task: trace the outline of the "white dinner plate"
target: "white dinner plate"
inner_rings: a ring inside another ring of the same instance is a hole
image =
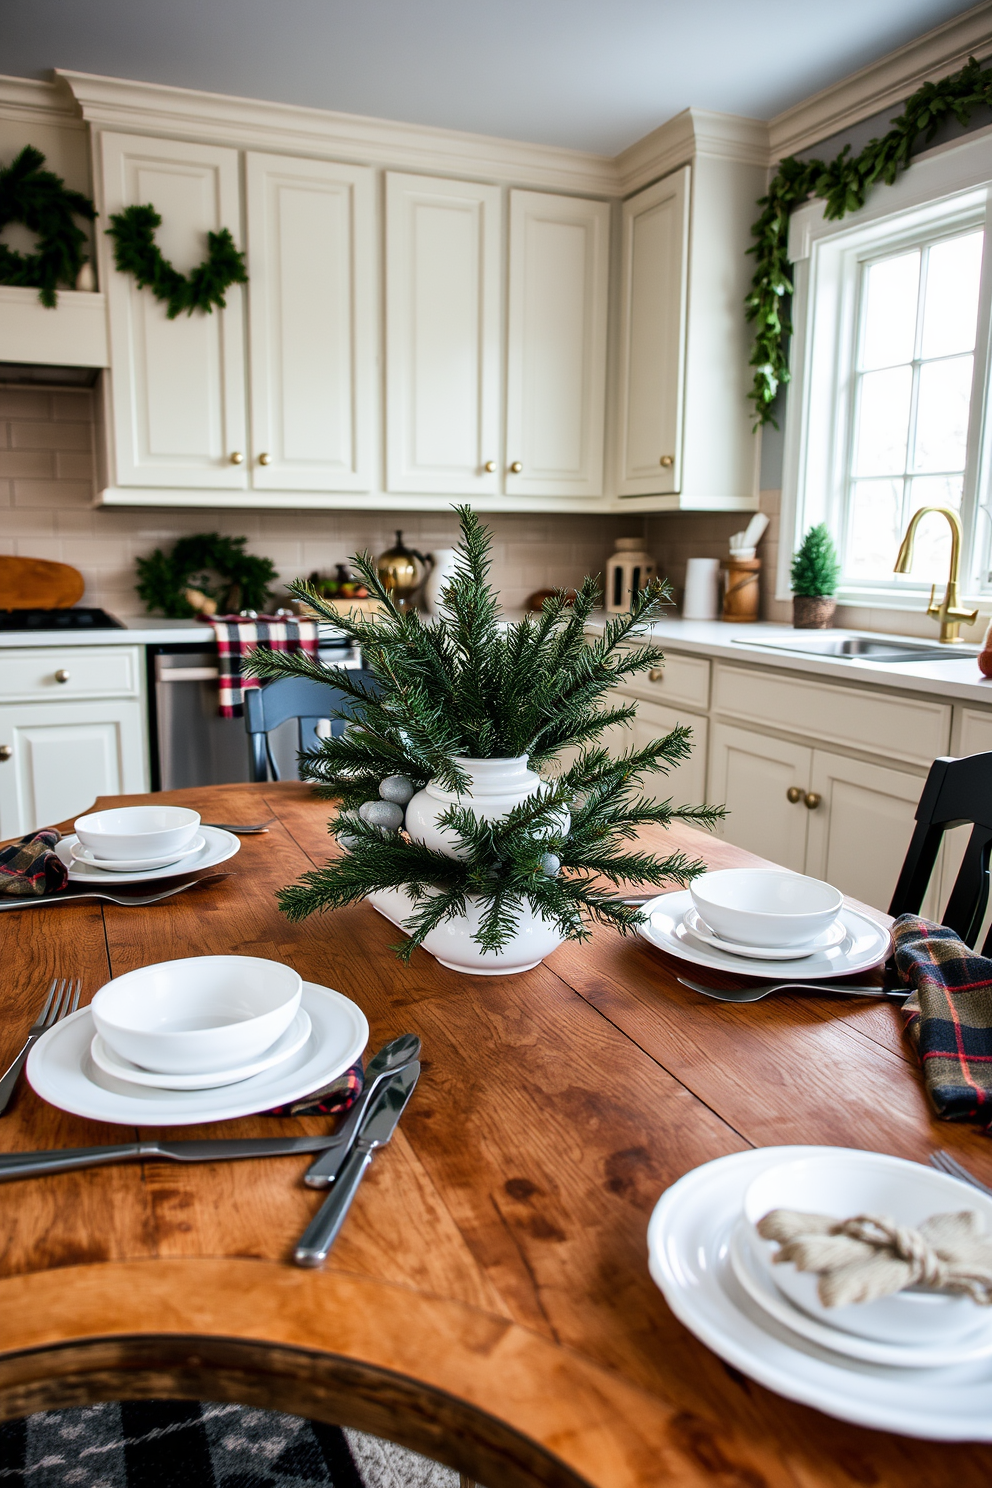
[[[790,960],[751,959],[745,973],[739,955],[697,941],[683,924],[686,912],[692,905],[689,890],[661,894],[640,907],[648,922],[638,927],[639,934],[654,946],[684,961],[718,970],[783,981],[792,966],[803,981],[852,975],[881,964],[890,953],[890,935],[876,921],[844,904],[838,917],[847,933],[841,944]]]
[[[143,871],[170,865],[188,857],[202,849],[206,843],[203,835],[197,835],[188,846],[157,858],[120,860],[112,860],[99,858],[88,848],[76,841],[71,849],[73,864],[117,873],[131,871]]]
[[[287,1060],[307,1042],[311,1033],[311,1020],[304,1008],[300,1007],[290,1025],[265,1054],[248,1064],[220,1072],[192,1074],[173,1074],[150,1071],[130,1062],[108,1045],[99,1033],[94,1034],[90,1047],[90,1055],[94,1064],[106,1074],[124,1082],[164,1090],[199,1090],[229,1086],[254,1076]]]
[[[683,917],[683,927],[694,938],[716,949],[740,957],[752,959],[781,960],[792,960],[805,959],[818,950],[827,950],[841,944],[848,936],[848,929],[839,918],[805,946],[779,947],[758,947],[730,941],[716,934],[700,915],[695,906],[691,905]]]
[[[313,1025],[308,1041],[289,1059],[234,1086],[195,1091],[173,1091],[127,1083],[101,1071],[92,1061],[90,1047],[95,1030],[89,1006],[49,1028],[30,1052],[26,1067],[27,1079],[38,1095],[56,1107],[89,1119],[131,1126],[178,1126],[240,1118],[299,1100],[343,1074],[360,1056],[370,1036],[367,1021],[361,1009],[342,993],[304,981],[301,1001]]]
[[[773,1391],[848,1422],[916,1437],[952,1441],[992,1441],[992,1358],[952,1366],[906,1369],[853,1360],[824,1348],[783,1325],[750,1298],[734,1277],[729,1254],[731,1235],[741,1215],[747,1186],[767,1167],[802,1157],[839,1154],[836,1147],[782,1146],[735,1153],[699,1166],[670,1187],[655,1207],[648,1228],[649,1269],[678,1319],[721,1358]]]
[[[730,1261],[736,1279],[748,1294],[762,1309],[794,1332],[840,1354],[855,1359],[902,1368],[921,1368],[962,1363],[992,1355],[992,1317],[981,1317],[988,1309],[976,1308],[977,1324],[965,1334],[937,1344],[888,1344],[820,1322],[793,1305],[777,1288],[754,1251],[753,1237],[747,1221],[742,1217],[732,1231],[730,1245]]]
[[[126,872],[113,871],[114,883],[131,882],[149,882],[215,866],[227,860],[239,851],[242,842],[236,835],[218,828],[201,826],[203,845],[197,852],[183,859],[180,865],[133,870]],[[72,851],[79,839],[74,835],[67,835],[53,848],[68,869],[70,883],[99,884],[106,887],[108,883],[108,871],[74,858]]]

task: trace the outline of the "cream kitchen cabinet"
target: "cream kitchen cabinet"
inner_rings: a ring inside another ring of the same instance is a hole
[[[679,725],[688,725],[692,730],[692,752],[689,758],[665,773],[660,771],[647,774],[642,778],[642,791],[648,797],[655,800],[671,799],[674,805],[701,805],[706,799],[706,775],[708,724],[706,717],[662,706],[653,702],[638,702],[636,718],[627,725],[617,725],[607,731],[597,743],[601,742],[612,754],[620,754],[632,748],[641,748],[666,735]]]
[[[79,647],[0,649],[0,839],[15,836],[83,812],[98,795],[147,791],[148,777],[142,648],[131,646]]]

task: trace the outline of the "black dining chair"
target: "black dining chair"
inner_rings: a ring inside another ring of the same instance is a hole
[[[988,902],[990,858],[992,851],[992,751],[960,758],[940,757],[932,764],[915,814],[916,825],[889,908],[890,915],[919,914],[945,831],[968,824],[972,829],[960,868],[941,920],[971,947],[979,936]],[[982,955],[992,954],[992,928],[982,946]]]
[[[245,723],[249,744],[249,777],[252,782],[278,781],[281,777],[270,743],[270,732],[288,720],[297,719],[299,751],[315,749],[319,743],[318,724],[325,723],[324,735],[339,736],[348,724],[345,718],[329,718],[332,712],[350,712],[352,701],[347,694],[331,684],[304,678],[288,677],[274,680],[258,688],[246,689],[243,694]],[[374,682],[368,674],[362,674],[363,686],[376,691]]]

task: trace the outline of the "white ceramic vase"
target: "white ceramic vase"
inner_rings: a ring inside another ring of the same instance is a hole
[[[423,587],[423,599],[429,613],[434,616],[437,612],[441,591],[455,572],[458,553],[456,549],[437,549],[430,555],[434,561],[434,565]]]
[[[483,820],[497,820],[506,816],[513,808],[545,787],[540,777],[528,768],[527,755],[514,758],[478,759],[457,756],[457,762],[470,778],[470,792],[459,795],[432,781],[412,798],[406,809],[406,828],[412,839],[455,858],[464,855],[453,831],[438,826],[438,818],[453,804],[463,805]],[[478,928],[482,911],[479,902],[469,897],[467,915],[450,918],[431,932],[422,944],[445,966],[471,975],[510,975],[531,969],[560,944],[563,938],[551,922],[543,920],[524,900],[518,915],[517,929],[511,943],[499,952],[484,951],[473,937]],[[378,891],[368,896],[368,903],[402,929],[413,905],[405,889]],[[561,827],[567,832],[570,822],[568,812],[562,812]]]

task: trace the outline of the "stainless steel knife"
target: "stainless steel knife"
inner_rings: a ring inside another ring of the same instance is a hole
[[[148,1159],[191,1162],[274,1157],[321,1151],[336,1139],[332,1133],[314,1136],[204,1140],[152,1141],[84,1148],[0,1153],[0,1182],[108,1164]]]
[[[351,1149],[354,1139],[366,1112],[385,1081],[420,1058],[421,1041],[415,1034],[403,1034],[387,1043],[370,1060],[365,1072],[365,1087],[350,1109],[326,1148],[309,1168],[304,1179],[307,1186],[324,1189],[334,1182]]]
[[[306,1267],[317,1267],[323,1263],[342,1226],[353,1198],[377,1148],[389,1143],[419,1078],[421,1065],[414,1063],[390,1079],[369,1109],[360,1127],[353,1146],[337,1177],[331,1193],[301,1237],[294,1252],[294,1263]]]

